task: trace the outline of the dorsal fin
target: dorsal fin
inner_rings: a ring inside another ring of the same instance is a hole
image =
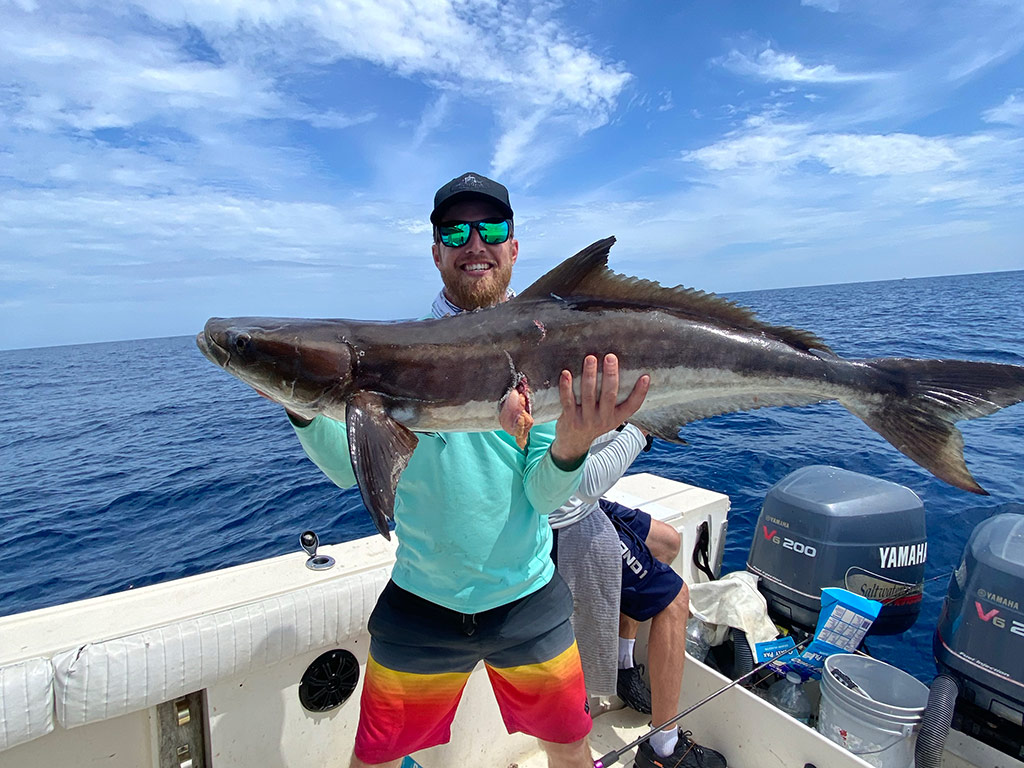
[[[611,236],[588,246],[555,267],[532,284],[517,296],[517,300],[523,301],[547,299],[552,296],[563,298],[576,295],[578,285],[594,272],[608,272],[607,263],[611,245],[617,240]]]
[[[561,299],[579,310],[596,309],[635,309],[658,308],[687,319],[699,322],[709,322],[727,328],[761,334],[806,351],[815,350],[834,354],[822,340],[808,331],[784,326],[774,326],[760,321],[752,311],[716,295],[680,286],[668,288],[653,281],[618,274],[607,268],[609,249],[616,239],[609,237],[594,243],[552,269],[521,293],[514,301]]]

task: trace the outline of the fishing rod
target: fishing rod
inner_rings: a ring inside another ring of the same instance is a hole
[[[702,700],[684,710],[663,724],[654,727],[649,731],[626,746],[608,753],[593,762],[594,768],[606,768],[616,763],[622,755],[648,739],[658,731],[669,725],[673,724],[713,699],[745,680],[772,663],[775,659],[769,659],[717,690],[710,694]],[[815,635],[811,635],[796,644],[792,650],[798,650],[813,639]]]

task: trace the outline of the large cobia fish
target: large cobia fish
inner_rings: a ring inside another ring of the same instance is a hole
[[[585,354],[617,354],[623,398],[642,374],[651,374],[650,394],[630,421],[664,439],[677,442],[680,426],[709,416],[770,406],[797,406],[836,399],[900,451],[944,481],[970,492],[985,493],[967,470],[957,421],[987,415],[1024,399],[1024,367],[996,363],[892,358],[848,360],[837,357],[820,339],[806,331],[762,323],[748,310],[713,295],[615,274],[606,267],[612,237],[593,244],[552,270],[514,299],[495,307],[444,319],[393,323],[265,318],[210,319],[196,341],[207,358],[294,413],[307,418],[320,414],[346,422],[352,464],[364,501],[381,533],[389,537],[386,519],[392,517],[396,483],[418,441],[413,432],[488,431],[498,428],[499,405],[514,388],[524,394],[536,422],[553,421],[561,410],[557,383],[562,369],[577,370]]]

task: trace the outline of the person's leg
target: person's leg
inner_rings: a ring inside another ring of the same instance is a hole
[[[621,552],[623,559],[623,588],[632,579],[635,571],[632,575],[626,571],[636,564],[633,553],[642,549],[642,544],[655,529],[655,537],[661,551],[668,555],[671,539],[669,535],[653,527],[653,518],[639,510],[601,499],[600,506],[615,528],[619,536]],[[634,666],[632,651],[640,623],[623,612],[619,620],[619,669],[628,669]],[[673,531],[670,525],[660,524]]]
[[[620,633],[631,633],[635,638],[636,627],[641,621],[652,620],[647,652],[651,684],[646,712],[651,714],[653,725],[661,725],[676,716],[685,659],[685,629],[689,614],[689,591],[679,575],[667,564],[679,554],[679,535],[672,527],[653,520],[641,510],[624,510],[602,500],[601,504],[619,531],[623,555],[623,586],[621,609],[625,617],[620,623]],[[651,768],[666,764],[667,757],[672,765],[701,765],[710,768],[725,768],[726,762],[720,754],[697,744],[674,725],[659,731],[639,747],[636,762],[637,768]],[[649,541],[660,556],[656,558]]]
[[[560,754],[567,750],[567,746],[586,739],[592,725],[578,648],[568,620],[563,625],[539,638],[490,656],[485,660],[485,667],[506,728],[509,733],[522,732],[537,738],[543,743],[559,745],[552,748]],[[557,650],[567,639],[569,645],[562,650]]]
[[[685,631],[689,610],[689,593],[684,583],[673,601],[652,618],[648,647],[648,662],[651,672],[652,723],[656,725],[667,722],[678,713],[678,702],[681,689],[685,656]]]
[[[472,640],[463,632],[462,615],[418,597],[389,581],[369,618],[370,647],[364,675],[352,765],[360,768],[365,765],[393,766],[407,754],[446,742],[450,739],[450,727],[470,673],[481,657]]]
[[[568,744],[540,741],[547,755],[549,768],[593,768],[594,760],[590,750],[588,738],[584,738]]]
[[[650,518],[650,528],[645,541],[653,556],[662,563],[671,564],[678,554],[681,544],[681,535],[672,525]],[[640,623],[622,613],[619,622],[619,641],[635,641]],[[633,666],[631,654],[627,664],[625,651],[627,646],[620,642],[620,668],[625,668]],[[632,651],[632,643],[628,644],[628,651]]]
[[[633,665],[632,656],[632,643],[636,639],[640,622],[633,619],[623,613],[620,613],[619,624],[619,635],[620,641],[630,641],[628,647],[624,646],[622,642],[620,642],[620,668],[625,668]],[[628,663],[623,654],[628,649]]]
[[[443,673],[430,673],[425,668],[440,666],[445,660],[446,648],[437,649],[407,646],[392,646],[388,648],[376,638],[371,638],[370,657],[367,662],[354,750],[354,754],[361,763],[372,765],[387,765],[413,752],[449,742],[450,728],[471,670]],[[401,671],[397,668],[410,666],[419,667],[417,671]],[[383,656],[384,663],[377,662],[375,655]]]
[[[375,768],[399,768],[402,761],[401,759],[396,760],[385,763],[369,764],[359,760],[353,753],[349,766],[352,768]]]
[[[677,715],[685,661],[685,628],[689,613],[689,589],[683,583],[672,601],[652,617],[648,649],[648,661],[651,671],[651,701],[652,724],[659,725],[667,722]],[[635,768],[652,768],[669,765],[691,765],[706,768],[726,768],[726,760],[721,754],[692,740],[689,731],[683,732],[674,724],[661,729],[639,748]]]
[[[646,537],[645,542],[655,558],[665,564],[671,564],[678,555],[681,544],[681,537],[678,531],[671,525],[652,518],[649,531]]]
[[[648,664],[657,674],[651,674],[652,724],[665,723],[675,715],[681,686],[685,659],[685,629],[689,614],[689,592],[685,582],[672,602],[652,618],[648,647]],[[681,544],[680,534],[674,527],[653,518],[645,542],[655,558],[666,565],[674,561],[678,554]],[[639,627],[639,623],[625,616],[627,626]],[[620,631],[624,622],[620,621]],[[637,631],[633,628],[633,638]]]
[[[619,628],[616,691],[617,695],[627,706],[636,711],[647,714],[651,714],[651,689],[644,677],[645,670],[644,665],[636,665],[634,655],[635,643],[640,622],[637,621],[622,613],[619,620]]]
[[[548,755],[549,765],[555,768],[592,768],[593,763],[587,738],[592,726],[579,651],[571,626],[572,595],[556,571],[550,584],[533,595],[518,601],[515,609],[502,618],[495,635],[498,641],[485,658],[485,667],[508,733],[521,732],[537,737]]]

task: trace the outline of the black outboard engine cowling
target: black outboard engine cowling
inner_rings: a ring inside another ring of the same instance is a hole
[[[817,621],[822,587],[839,587],[883,603],[883,609],[869,632],[875,635],[899,634],[912,626],[920,611],[927,549],[924,507],[915,493],[902,485],[833,467],[816,465],[794,471],[774,485],[767,493],[757,524],[746,567],[760,578],[758,587],[767,598],[770,617],[779,623],[813,631]]]
[[[961,563],[951,577],[934,639],[934,651],[939,671],[955,678],[960,688],[958,711],[964,710],[975,719],[987,720],[1001,735],[997,743],[976,732],[971,734],[1019,757],[1024,753],[1020,746],[1024,724],[1024,514],[1001,514],[989,518],[975,528],[965,548]],[[955,728],[973,731],[954,720]],[[1007,749],[1011,741],[1016,743],[1016,749]]]

